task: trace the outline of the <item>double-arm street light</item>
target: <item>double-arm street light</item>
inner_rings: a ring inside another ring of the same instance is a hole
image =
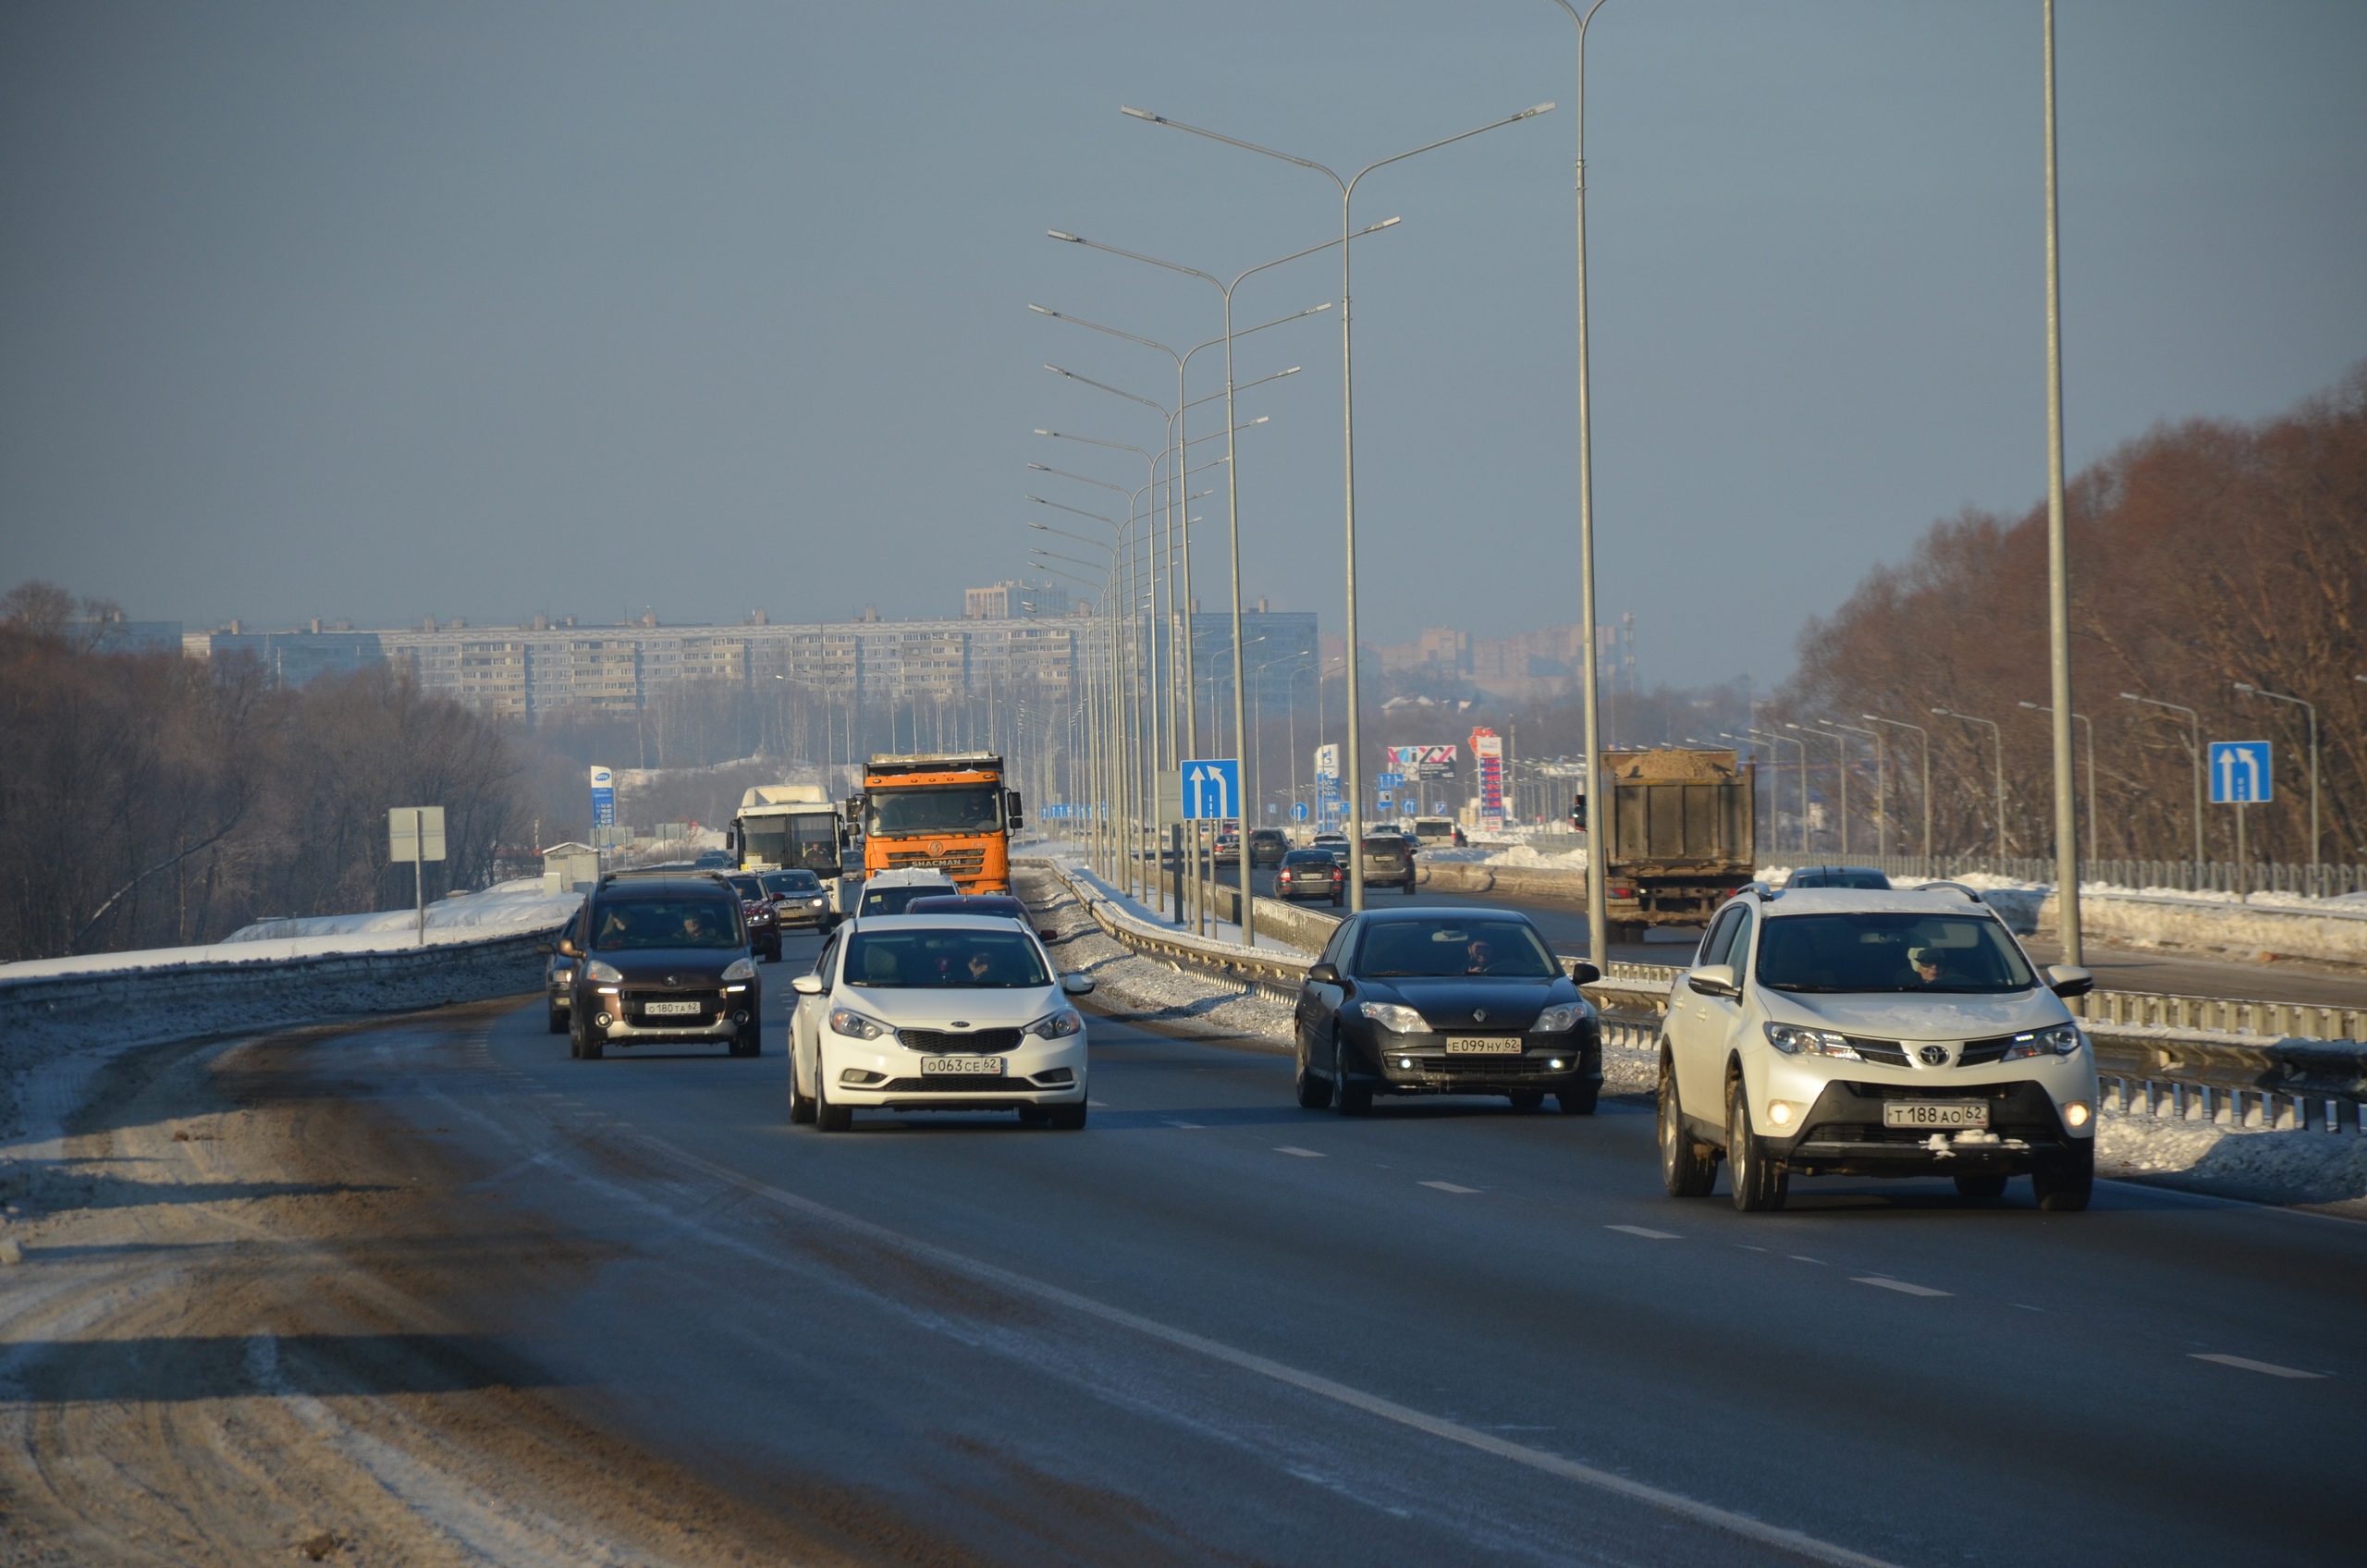
[[[1847,742],[1842,736],[1826,729],[1805,727],[1786,720],[1784,727],[1802,734],[1818,733],[1835,742],[1838,781],[1839,831],[1839,854],[1845,861],[1848,853],[1848,829],[1849,820],[1847,778],[1848,760],[1846,753]]]
[[[2095,757],[2092,722],[2089,716],[2074,713],[2071,717],[2085,728],[2087,784],[2086,797],[2087,817],[2087,857],[2092,864],[2098,857],[2097,821],[2095,801]],[[2051,706],[2024,701],[2018,704],[2024,709],[2052,717]]]
[[[1995,748],[1995,827],[1997,871],[2002,876],[2006,847],[2005,776],[2003,766],[2002,727],[1995,721],[1935,706],[1931,711],[1937,717],[1952,717],[1966,722],[1985,726],[1991,729]]]
[[[2310,812],[2311,854],[2311,885],[2312,892],[2319,891],[2318,880],[2320,876],[2319,750],[2318,727],[2315,705],[2297,696],[2270,692],[2247,682],[2235,682],[2234,689],[2238,693],[2285,703],[2303,708],[2308,716],[2311,787]]]
[[[1921,741],[1922,824],[1919,849],[1927,863],[1927,875],[1932,870],[1930,864],[1932,853],[1931,837],[1932,811],[1931,788],[1931,759],[1929,733],[1923,727],[1868,713],[1859,716],[1870,723],[1891,726],[1915,731]]]
[[[1876,768],[1876,797],[1875,809],[1879,856],[1887,857],[1887,804],[1886,759],[1884,739],[1880,732],[1827,719],[1819,722],[1828,729],[1866,736],[1874,741]]]
[[[1342,286],[1339,301],[1342,312],[1343,472],[1347,673],[1347,786],[1350,843],[1362,843],[1362,762],[1360,751],[1360,701],[1355,518],[1355,460],[1353,419],[1351,239],[1356,236],[1351,217],[1354,190],[1366,175],[1427,152],[1540,115],[1555,106],[1549,103],[1369,164],[1346,178],[1320,163],[1128,106],[1121,110],[1132,117],[1182,130],[1308,169],[1332,180],[1340,197]],[[1364,908],[1363,859],[1360,851],[1350,854],[1350,904],[1355,911]],[[1590,910],[1600,908],[1600,872],[1590,868]],[[1597,961],[1604,950],[1604,925],[1590,914]],[[1589,692],[1594,650],[1588,647]]]
[[[2124,692],[2118,694],[2121,700],[2165,709],[2185,716],[2190,731],[2184,739],[2192,766],[2194,864],[2196,867],[2197,888],[2201,888],[2202,867],[2206,861],[2204,798],[2205,794],[2205,767],[2199,712],[2192,707],[2142,695]]]
[[[1798,778],[1800,799],[1799,821],[1800,851],[1804,860],[1812,854],[1809,835],[1808,759],[1806,742],[1799,739],[1760,729],[1754,727],[1748,730],[1749,735],[1769,744],[1772,757],[1776,755],[1772,748],[1779,742],[1793,744],[1799,752]],[[1589,791],[1593,788],[1589,773]],[[1603,809],[1597,805],[1589,810]],[[1727,739],[1736,738],[1726,734]]]

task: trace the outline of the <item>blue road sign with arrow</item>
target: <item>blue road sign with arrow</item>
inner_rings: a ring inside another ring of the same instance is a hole
[[[2210,743],[2211,800],[2214,803],[2260,803],[2274,800],[2271,741],[2253,741]]]
[[[1404,783],[1403,774],[1385,772],[1376,775],[1374,782],[1378,790],[1385,791],[1393,791]]]
[[[1307,819],[1308,814],[1307,806],[1303,802],[1297,802],[1292,806],[1292,815],[1294,820],[1303,822]]]
[[[1240,766],[1238,759],[1192,759],[1181,765],[1182,795],[1185,820],[1221,820],[1233,818],[1240,813]]]

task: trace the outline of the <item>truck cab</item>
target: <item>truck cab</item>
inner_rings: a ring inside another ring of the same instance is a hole
[[[874,755],[865,767],[863,794],[847,801],[848,817],[862,828],[864,873],[867,878],[889,871],[937,871],[950,878],[962,894],[1009,892],[1009,839],[1023,826],[1020,795],[1003,788],[1003,759],[988,753]]]

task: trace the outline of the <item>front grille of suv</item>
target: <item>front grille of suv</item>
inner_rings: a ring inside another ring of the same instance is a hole
[[[1891,1066],[1904,1067],[1908,1065],[1908,1057],[1900,1042],[1845,1035],[1844,1040],[1865,1060]]]
[[[954,1032],[916,1029],[898,1030],[899,1041],[910,1049],[954,1054],[993,1054],[1015,1048],[1024,1037],[1024,1032],[1016,1028],[998,1028],[973,1031]]]

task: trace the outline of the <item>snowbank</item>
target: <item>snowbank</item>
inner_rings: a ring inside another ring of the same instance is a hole
[[[2082,932],[2098,940],[2128,947],[2224,951],[2247,958],[2271,955],[2367,964],[2367,900],[2358,895],[2311,900],[2289,895],[2257,895],[2248,903],[2230,894],[2191,893],[2164,889],[2132,891],[2083,883],[2080,893]],[[2058,904],[2049,889],[2037,914],[2042,931],[2055,927]]]
[[[2353,1133],[2246,1129],[2107,1109],[2098,1121],[2098,1165],[2105,1174],[2173,1178],[2175,1184],[2199,1186],[2272,1202],[2336,1202],[2367,1196],[2367,1138]]]

